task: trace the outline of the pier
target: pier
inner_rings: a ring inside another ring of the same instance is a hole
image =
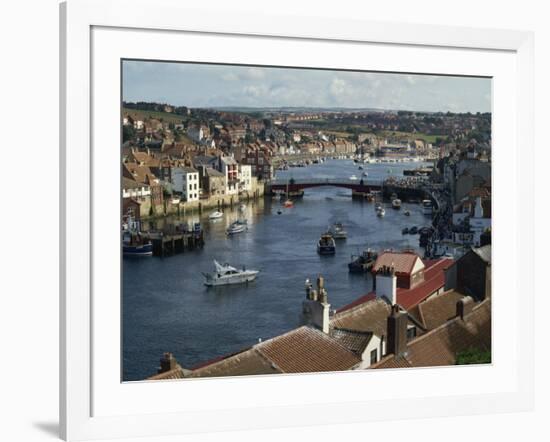
[[[143,239],[150,240],[153,246],[153,256],[164,257],[179,254],[189,250],[193,250],[204,246],[204,240],[203,231],[181,232],[175,231],[171,233],[172,228],[167,231],[155,232],[146,232],[142,233]]]

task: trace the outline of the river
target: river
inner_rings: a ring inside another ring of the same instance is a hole
[[[403,203],[401,211],[393,210],[387,204],[386,217],[378,218],[371,202],[352,200],[350,190],[333,187],[319,187],[306,190],[303,198],[295,201],[295,206],[279,215],[280,201],[266,198],[247,205],[244,213],[249,225],[248,232],[230,237],[225,236],[225,227],[241,216],[236,208],[232,211],[228,209],[221,220],[208,221],[208,214],[192,215],[177,221],[202,222],[206,242],[203,249],[161,259],[156,257],[123,259],[123,381],[140,380],[155,374],[162,352],[171,351],[182,366],[191,367],[222,355],[235,352],[299,326],[301,322],[301,303],[305,296],[304,283],[307,277],[313,280],[321,273],[325,278],[329,301],[335,310],[372,290],[372,277],[349,273],[347,267],[351,255],[369,247],[377,250],[386,249],[418,248],[418,235],[401,235],[404,227],[429,225],[430,219],[423,215],[419,205]],[[262,271],[257,280],[247,285],[206,288],[201,273],[213,271],[213,260]],[[361,172],[351,160],[329,160],[324,163],[278,172],[277,178],[339,178],[348,179],[353,173],[360,178]],[[348,233],[348,240],[338,240],[335,256],[318,256],[315,246],[320,235],[333,222],[342,222]],[[366,164],[369,179],[382,179],[389,175],[400,176],[405,168],[423,167],[424,163]],[[408,217],[402,213],[408,209],[412,214]]]

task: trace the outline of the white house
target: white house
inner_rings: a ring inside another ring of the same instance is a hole
[[[239,191],[243,191],[252,192],[252,170],[251,165],[246,165],[240,164],[238,167]]]
[[[200,190],[199,181],[199,171],[190,167],[176,167],[172,169],[172,188],[175,193],[181,194],[184,200],[188,202],[197,201],[199,200],[199,194]]]
[[[187,134],[193,141],[198,142],[202,141],[204,137],[204,132],[202,126],[190,126],[187,132]]]
[[[125,177],[122,177],[122,198],[131,198],[141,202],[145,197],[150,197],[151,193],[150,186],[144,183],[140,183]]]

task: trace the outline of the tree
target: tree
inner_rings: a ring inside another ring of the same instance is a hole
[[[470,349],[457,353],[456,364],[457,365],[485,364],[491,363],[491,350],[487,351],[471,348]]]
[[[129,125],[124,125],[123,128],[123,134],[122,132],[123,138],[123,142],[134,139],[136,134],[136,131],[134,127]]]

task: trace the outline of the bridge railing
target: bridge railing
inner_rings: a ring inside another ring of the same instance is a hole
[[[271,180],[269,184],[273,186],[286,186],[287,184],[292,185],[331,185],[354,184],[359,185],[362,180],[364,186],[380,186],[383,184],[383,180],[363,179],[364,180],[358,179],[354,180],[347,178],[316,178],[312,179],[306,179],[276,180]]]

